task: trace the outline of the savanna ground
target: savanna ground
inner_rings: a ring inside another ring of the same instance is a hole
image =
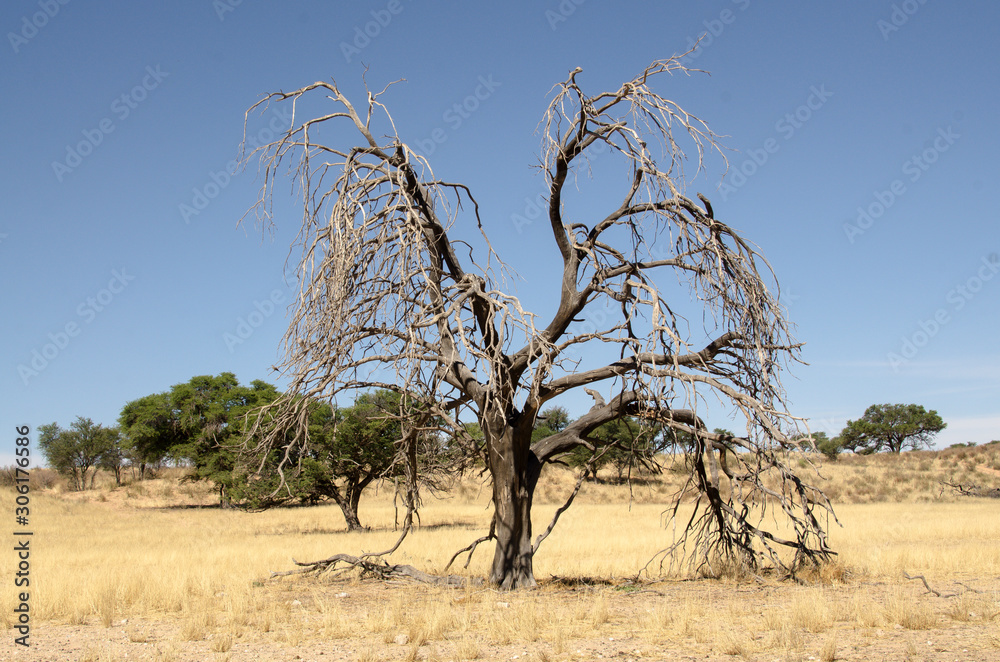
[[[672,534],[662,515],[680,476],[670,472],[632,486],[588,483],[536,555],[537,590],[503,594],[484,587],[450,588],[359,580],[358,576],[268,579],[271,572],[340,552],[378,551],[396,539],[391,488],[369,494],[362,502],[360,516],[372,531],[348,534],[336,506],[285,509],[256,514],[211,508],[214,496],[206,485],[178,482],[178,471],[167,471],[158,479],[115,488],[102,476],[95,490],[70,494],[58,482],[32,491],[31,649],[13,645],[15,552],[0,552],[2,660],[113,662],[126,660],[183,661],[596,660],[1000,660],[1000,500],[957,496],[939,481],[1000,486],[1000,444],[977,448],[816,461],[843,527],[831,526],[832,545],[840,553],[837,563],[799,583],[768,578],[696,578],[679,569],[662,576],[658,564],[636,577],[656,551],[669,544]],[[470,477],[441,498],[426,496],[420,525],[392,560],[439,573],[453,553],[484,533],[489,521],[488,491]],[[536,501],[536,530],[541,531],[572,486],[573,475],[556,469],[543,478]],[[483,575],[493,550],[484,543],[466,572]],[[1,488],[0,511],[13,518],[13,491]],[[923,575],[942,598],[902,573]]]

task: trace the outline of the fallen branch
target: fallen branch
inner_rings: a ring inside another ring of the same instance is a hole
[[[966,496],[992,498],[1000,498],[1000,488],[986,488],[975,484],[971,484],[967,486],[959,483],[950,483],[946,481],[941,481],[942,485],[952,488],[958,495]]]
[[[923,575],[910,575],[904,571],[903,574],[906,579],[911,580],[915,580],[919,579],[923,584],[927,591],[938,597],[945,598],[957,597],[967,592],[977,593],[982,593],[983,591],[977,590],[959,582],[954,582],[965,589],[964,591],[949,593],[943,593],[931,587]]]
[[[343,564],[345,569],[359,568],[363,576],[372,576],[382,580],[397,579],[407,579],[428,584],[450,586],[464,586],[469,583],[474,584],[479,583],[473,578],[467,578],[456,575],[439,576],[426,573],[410,565],[390,564],[384,561],[373,561],[347,554],[338,554],[325,559],[313,562],[300,562],[293,560],[300,568],[296,570],[272,572],[270,578],[301,574],[332,572],[337,569],[338,564]]]
[[[956,597],[959,593],[954,593],[942,594],[941,592],[934,589],[930,586],[923,575],[916,575],[912,576],[904,571],[903,574],[906,579],[911,580],[919,579],[923,584],[927,591],[938,597],[948,598],[951,597]]]

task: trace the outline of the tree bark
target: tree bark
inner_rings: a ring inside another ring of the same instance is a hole
[[[363,528],[358,518],[356,509],[346,502],[340,505],[349,531],[361,531]]]
[[[511,427],[505,427],[496,443],[488,443],[491,475],[493,479],[493,496],[496,542],[495,552],[488,581],[502,590],[510,590],[537,586],[533,573],[533,558],[531,516],[532,501],[541,466],[534,454],[530,450],[530,427],[525,432]]]
[[[361,491],[345,497],[338,488],[330,489],[330,495],[335,501],[341,509],[349,532],[363,530],[358,517],[357,512],[358,504],[360,499]]]
[[[350,508],[353,514],[353,520],[356,525],[357,529],[362,529],[358,515],[359,509],[359,504],[363,488],[358,488],[353,491],[350,496]],[[356,530],[354,529],[349,526],[349,530]]]

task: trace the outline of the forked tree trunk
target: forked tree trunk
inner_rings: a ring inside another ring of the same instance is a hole
[[[530,429],[526,432],[507,427],[494,443],[489,443],[490,470],[492,475],[496,542],[495,553],[489,576],[489,582],[500,589],[507,590],[532,587],[536,585],[533,573],[531,510],[533,494],[541,467],[530,450]]]

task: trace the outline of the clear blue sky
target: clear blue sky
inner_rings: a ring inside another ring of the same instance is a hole
[[[242,136],[244,111],[264,94],[332,78],[353,98],[363,99],[363,66],[373,89],[405,77],[386,97],[403,139],[413,143],[444,135],[428,157],[440,177],[469,184],[481,202],[488,233],[525,280],[518,292],[544,309],[555,266],[551,239],[540,225],[515,229],[514,219],[542,189],[532,169],[540,147],[536,128],[552,85],[580,65],[580,82],[592,93],[616,87],[654,60],[681,53],[701,34],[709,32],[692,64],[711,74],[660,80],[658,91],[707,120],[732,149],[730,175],[711,167],[693,185],[712,198],[716,215],[760,245],[773,264],[807,361],[785,379],[792,410],[832,435],[872,403],[916,403],[938,410],[949,425],[937,444],[1000,439],[1000,313],[1000,229],[996,212],[1000,44],[1000,6],[983,0],[819,3],[719,0],[685,3],[562,1],[489,3],[389,1],[364,3],[193,1],[162,3],[9,0],[0,6],[0,116],[3,128],[0,231],[2,287],[0,464],[9,464],[16,425],[69,424],[78,414],[113,425],[124,402],[203,374],[234,371],[243,383],[259,378],[272,381],[290,293],[282,271],[299,218],[284,214],[272,239],[236,222],[256,199],[255,170],[229,175]],[[473,112],[458,115],[451,109],[478,90],[482,98]],[[575,416],[590,406],[583,398],[566,402]],[[266,129],[271,114],[251,120],[254,131]],[[241,343],[225,342],[241,330],[253,332]]]

